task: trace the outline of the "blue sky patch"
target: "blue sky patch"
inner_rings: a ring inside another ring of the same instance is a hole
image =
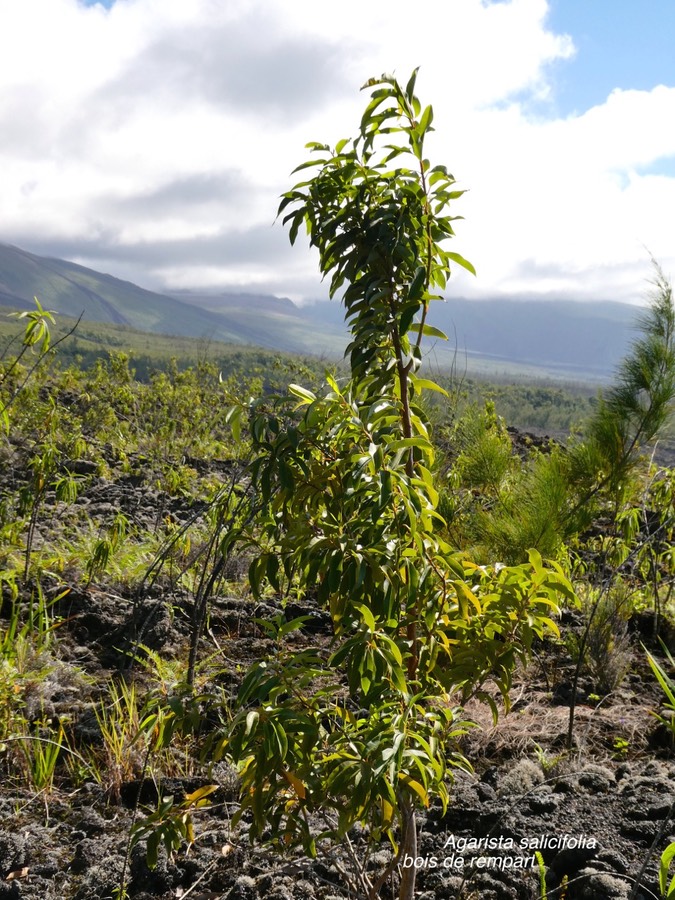
[[[553,102],[556,114],[564,116],[582,113],[594,106],[604,103],[613,89],[650,90],[660,84],[675,86],[675,64],[672,47],[675,34],[675,1],[666,0],[551,0],[547,23],[554,32],[570,34],[577,52],[574,57],[556,65]]]

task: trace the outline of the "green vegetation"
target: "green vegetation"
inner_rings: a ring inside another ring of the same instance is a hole
[[[670,900],[675,894],[675,875],[671,878],[670,882],[668,881],[669,873],[673,858],[675,857],[675,843],[671,843],[661,856],[659,875],[659,884],[663,900]]]
[[[108,333],[111,349],[128,351],[137,339],[133,329],[142,329],[141,351],[146,341],[151,349],[163,333],[177,335],[177,343],[189,338],[205,347],[216,340],[289,352],[318,354],[334,361],[340,359],[349,336],[337,303],[315,302],[298,307],[287,299],[264,295],[183,291],[161,295],[64,260],[42,258],[14,247],[0,245],[0,302],[21,310],[32,309],[33,296],[46,297],[60,317],[81,316],[87,334]],[[565,378],[599,383],[608,379],[627,348],[638,308],[622,303],[576,302],[551,299],[544,303],[512,298],[464,300],[452,296],[435,310],[435,323],[453,338],[447,343],[428,336],[421,344],[426,367],[455,368],[475,378],[519,381],[529,387],[533,384],[553,385]]]
[[[662,689],[664,695],[664,699],[663,703],[665,715],[660,713],[655,712],[654,714],[658,722],[668,731],[670,739],[672,745],[675,746],[675,685],[670,677],[665,670],[652,655],[648,653],[647,656],[650,666]],[[666,647],[666,655],[672,669],[675,669],[675,661]]]
[[[86,323],[83,337],[76,340],[85,344],[91,334],[108,333],[110,340],[133,342],[133,328],[144,331],[150,348],[155,336],[177,335],[177,344],[189,337],[206,345],[212,341],[277,348],[289,352],[317,352],[317,326],[289,301],[259,295],[194,296],[189,293],[161,294],[65,260],[43,258],[17,248],[0,244],[0,280],[3,289],[1,301],[3,305],[10,304],[20,311],[32,308],[32,297],[49,297],[51,306],[63,317],[81,317]],[[344,345],[344,331],[328,323],[323,323],[318,331],[321,338],[321,350],[337,358]]]
[[[488,400],[494,404],[495,412],[510,426],[523,430],[550,434],[558,437],[565,436],[574,428],[579,426],[593,414],[597,404],[597,388],[585,385],[533,383],[528,382],[498,383],[485,379],[465,378],[458,384],[440,374],[437,379],[452,395],[457,394],[457,415],[482,405]]]
[[[588,700],[598,707],[618,688],[632,663],[628,626],[647,617],[651,668],[667,698],[657,715],[672,744],[672,682],[654,639],[669,632],[675,586],[673,474],[655,463],[650,449],[668,425],[675,392],[675,316],[670,285],[657,270],[654,300],[614,385],[598,397],[553,386],[491,385],[439,375],[435,384],[421,371],[423,336],[441,337],[430,319],[451,267],[471,264],[446,248],[460,194],[445,168],[428,164],[423,152],[433,113],[416,99],[414,75],[404,89],[392,78],[377,79],[356,140],[312,147],[306,179],[284,196],[282,210],[293,239],[305,229],[344,305],[351,336],[347,366],[333,367],[259,350],[199,344],[80,324],[75,333],[39,305],[10,322],[0,364],[0,769],[5,784],[48,800],[94,781],[112,806],[135,784],[156,786],[150,810],[135,787],[134,818],[117,896],[126,896],[133,849],[141,843],[152,866],[200,838],[196,818],[211,800],[213,766],[233,780],[248,836],[282,852],[323,857],[359,897],[414,897],[419,811],[446,811],[455,770],[470,767],[467,704],[487,704],[495,718],[509,707],[512,674],[531,657],[553,650],[572,674],[568,744],[571,748],[580,677],[586,679]],[[512,434],[516,424],[569,433],[563,444]],[[162,789],[162,779],[178,776],[200,782],[182,798]],[[635,741],[613,731],[607,753],[630,759]],[[549,768],[566,759],[567,749],[537,748]],[[661,891],[666,890],[673,853],[662,857]],[[560,627],[561,608],[574,626]]]
[[[559,597],[574,595],[559,566],[545,566],[535,551],[526,565],[481,569],[438,537],[438,493],[433,483],[434,450],[419,399],[425,391],[446,392],[418,375],[423,335],[444,337],[427,319],[431,303],[445,286],[453,263],[473,271],[469,263],[444,245],[455,234],[446,207],[462,195],[443,166],[432,167],[423,153],[433,117],[431,106],[423,110],[414,92],[415,72],[405,89],[389,76],[368,84],[374,88],[356,140],[309,147],[320,156],[298,168],[318,167],[318,173],[286,194],[281,204],[293,243],[303,225],[319,251],[321,272],[331,276],[331,293],[347,285],[342,300],[353,339],[348,348],[351,377],[342,385],[330,377],[323,397],[291,384],[291,398],[254,408],[250,425],[255,455],[251,469],[266,512],[261,519],[263,548],[249,569],[252,589],[312,594],[330,610],[334,633],[330,656],[319,643],[296,650],[285,641],[302,620],[276,626],[274,655],[255,664],[243,680],[232,730],[220,747],[240,766],[243,790],[242,811],[252,814],[250,836],[281,848],[299,845],[308,855],[333,854],[336,842],[347,850],[342,875],[355,893],[374,899],[396,867],[402,871],[397,895],[403,900],[414,897],[418,853],[416,811],[437,797],[445,809],[452,766],[469,766],[458,745],[467,727],[452,698],[482,697],[498,712],[484,685],[494,679],[506,702],[515,661],[527,659],[534,638],[557,629],[550,617]],[[388,863],[372,873],[352,850],[348,834],[358,825],[365,829],[366,859],[384,836],[394,851]],[[400,143],[381,146],[384,134],[404,135]],[[309,823],[316,816],[324,825],[318,834]],[[415,169],[397,165],[406,155]]]

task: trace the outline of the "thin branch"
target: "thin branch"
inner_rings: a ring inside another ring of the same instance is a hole
[[[84,315],[84,310],[80,315],[75,323],[70,330],[57,340],[44,352],[39,355],[37,360],[28,371],[20,385],[16,389],[2,409],[0,409],[0,414],[7,411],[21,392],[35,371],[48,355],[53,354],[57,346],[73,334],[79,325]],[[9,371],[10,373],[23,354],[23,350]]]

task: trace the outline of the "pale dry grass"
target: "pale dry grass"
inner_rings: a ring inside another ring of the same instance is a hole
[[[561,754],[565,750],[569,719],[569,707],[565,705],[552,705],[549,695],[541,691],[527,690],[521,686],[512,692],[512,708],[508,714],[500,703],[500,720],[494,725],[491,712],[486,704],[471,699],[465,706],[466,718],[476,723],[479,727],[471,730],[463,740],[463,750],[471,761],[485,763],[531,754],[536,746],[552,754]],[[622,699],[615,699],[609,694],[599,706],[577,705],[575,713],[574,736],[574,753],[579,754],[591,753],[595,756],[612,757],[617,739],[627,742],[629,755],[643,752],[647,747],[647,734],[655,725],[647,704],[628,704]]]

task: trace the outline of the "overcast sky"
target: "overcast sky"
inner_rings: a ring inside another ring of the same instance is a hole
[[[478,278],[459,272],[450,290],[461,296],[562,296],[638,300],[650,273],[649,252],[675,277],[675,0],[415,0],[340,0],[340,4],[306,0],[0,0],[0,240],[39,253],[67,258],[151,288],[204,287],[261,290],[300,299],[325,297],[314,255],[303,246],[291,248],[280,224],[273,225],[279,194],[294,183],[289,171],[306,158],[305,143],[311,139],[331,143],[355,133],[366,98],[358,89],[369,77],[392,71],[403,80],[419,65],[418,94],[434,106],[436,131],[427,148],[432,164],[445,163],[466,193],[454,211],[464,216],[452,248],[475,263]]]

